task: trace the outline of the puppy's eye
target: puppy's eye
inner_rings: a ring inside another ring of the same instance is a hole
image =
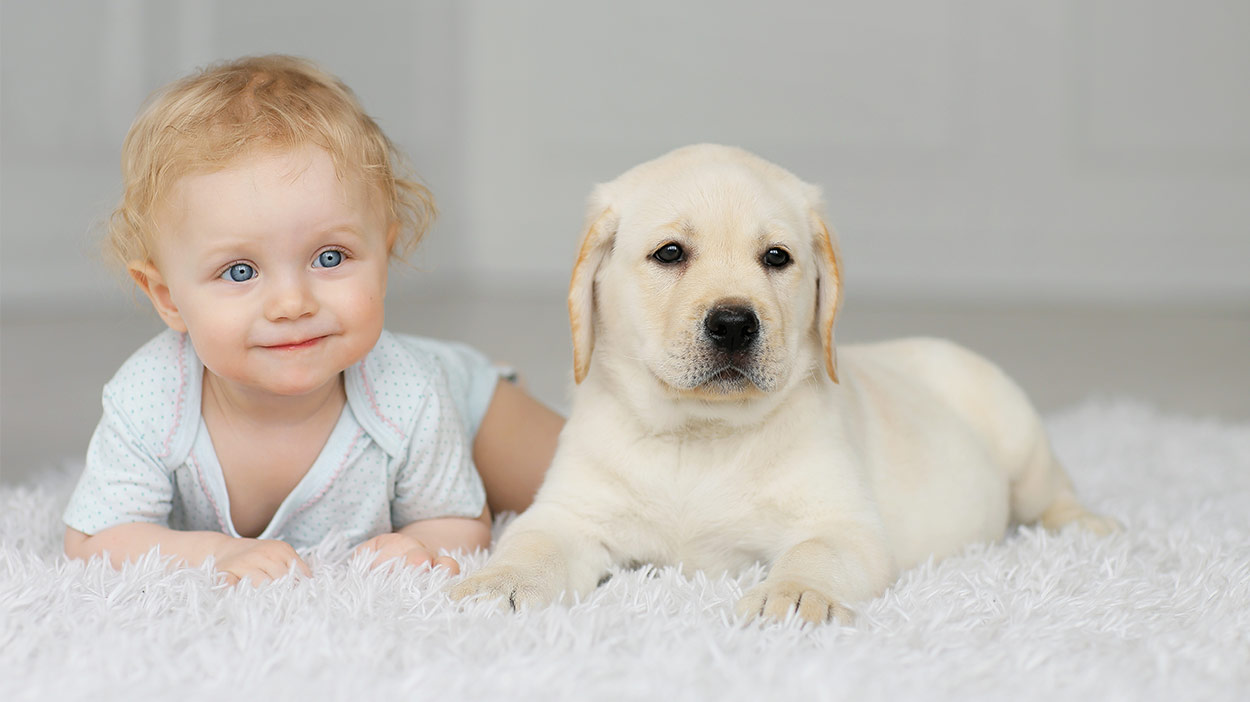
[[[678,244],[670,242],[659,249],[652,255],[652,258],[663,264],[672,264],[680,262],[684,260],[684,249]]]
[[[761,259],[766,266],[773,267],[783,267],[787,265],[791,262],[791,256],[784,250],[778,247],[774,247],[767,250]]]

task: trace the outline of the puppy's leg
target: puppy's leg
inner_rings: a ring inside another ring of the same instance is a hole
[[[449,590],[449,595],[456,600],[475,598],[494,599],[513,610],[550,604],[565,594],[585,594],[593,590],[602,574],[608,569],[610,562],[606,549],[586,537],[593,527],[569,512],[551,505],[536,504],[516,519],[500,538],[494,553],[483,568],[467,576]]]
[[[819,623],[835,617],[843,623],[851,623],[854,615],[846,604],[870,599],[881,593],[895,577],[895,568],[882,540],[876,539],[847,539],[845,533],[836,539],[813,539],[801,542],[783,553],[773,565],[765,581],[746,592],[735,608],[738,614],[750,618],[761,616],[778,619],[784,618],[793,610],[805,621]]]
[[[1057,531],[1071,524],[1075,524],[1095,534],[1105,535],[1123,528],[1116,519],[1091,512],[1077,500],[1071,480],[1054,456],[1039,419],[1035,425],[1032,450],[1028,452],[1023,469],[1011,486],[1011,506],[1013,519],[1024,524],[1041,523],[1046,530]]]
[[[940,342],[929,347],[927,356],[939,362],[926,377],[926,382],[934,386],[985,439],[987,449],[995,461],[1005,469],[1010,483],[1010,508],[1012,517],[1017,523],[1030,524],[1041,522],[1047,529],[1056,530],[1070,524],[1076,524],[1095,533],[1105,534],[1120,528],[1116,520],[1091,513],[1078,502],[1070,479],[1053,455],[1041,418],[1021,388],[999,368],[985,359],[948,342]]]

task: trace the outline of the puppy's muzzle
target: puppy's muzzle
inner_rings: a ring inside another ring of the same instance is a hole
[[[704,333],[715,349],[726,353],[735,353],[749,348],[757,341],[759,330],[759,319],[751,308],[738,305],[732,306],[718,306],[710,310],[704,320]]]

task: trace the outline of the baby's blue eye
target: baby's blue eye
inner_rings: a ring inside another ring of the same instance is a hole
[[[256,271],[250,264],[239,263],[231,266],[222,274],[221,278],[231,280],[235,282],[244,282],[256,277]]]
[[[335,250],[328,250],[321,253],[316,260],[313,267],[321,267],[330,268],[338,266],[342,261],[342,252]]]

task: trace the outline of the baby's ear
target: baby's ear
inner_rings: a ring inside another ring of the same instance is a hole
[[[187,328],[181,317],[177,307],[172,300],[169,289],[158,269],[150,260],[131,262],[128,267],[128,271],[138,287],[145,293],[164,322],[172,329],[179,332],[186,332]]]
[[[396,220],[388,224],[386,243],[386,249],[388,257],[396,256],[395,247],[401,225],[400,221]]]

